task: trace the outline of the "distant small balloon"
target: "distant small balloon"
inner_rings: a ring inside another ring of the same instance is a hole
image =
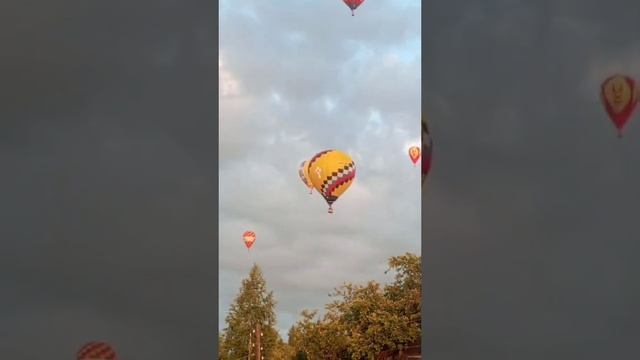
[[[256,240],[256,236],[255,232],[251,231],[245,231],[243,234],[243,240],[247,249],[250,249],[255,241]]]
[[[115,351],[108,343],[95,341],[86,344],[78,351],[77,356],[77,360],[117,360],[117,356]]]
[[[354,10],[360,6],[364,1],[365,0],[343,0],[346,5],[351,9],[352,15],[353,17],[354,15]]]
[[[417,146],[413,146],[409,148],[409,156],[414,165],[415,165],[420,158],[420,153],[421,151],[419,147]]]
[[[618,136],[621,137],[624,128],[631,117],[635,109],[638,102],[638,93],[635,80],[628,76],[617,74],[606,79],[601,86],[601,97],[607,112],[618,132]]]

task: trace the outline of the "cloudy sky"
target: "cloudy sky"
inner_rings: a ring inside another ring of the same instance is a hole
[[[543,0],[535,1],[478,1],[450,0],[425,2],[423,48],[424,108],[430,119],[435,141],[434,163],[423,210],[424,256],[427,289],[424,309],[426,342],[430,359],[611,359],[636,358],[640,315],[638,216],[640,209],[640,173],[638,166],[640,150],[640,126],[638,113],[628,126],[625,138],[619,141],[598,100],[599,83],[614,71],[640,77],[640,3],[636,1]]]
[[[220,5],[219,150],[220,237],[219,328],[224,328],[224,318],[240,284],[254,262],[262,267],[265,277],[277,300],[278,327],[284,335],[304,308],[321,309],[328,300],[327,294],[345,281],[360,282],[372,279],[387,281],[392,275],[384,275],[387,258],[407,252],[420,253],[420,169],[412,165],[407,154],[408,147],[420,143],[421,30],[420,1],[386,0],[363,4],[352,18],[348,8],[340,1],[291,1],[271,2],[255,1],[222,1]],[[310,195],[297,174],[299,164],[321,150],[333,148],[345,151],[353,157],[358,171],[354,185],[334,204],[335,214],[327,215],[327,205],[318,194]],[[257,232],[257,241],[249,254],[242,243],[241,235],[248,228]]]

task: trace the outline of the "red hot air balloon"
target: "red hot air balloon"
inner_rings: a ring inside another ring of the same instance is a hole
[[[365,0],[343,0],[346,5],[351,9],[352,15],[353,17],[354,15],[354,10],[360,6],[364,1]]]
[[[250,249],[255,241],[256,239],[256,234],[252,231],[245,231],[243,235],[243,240],[247,249]]]
[[[411,160],[414,164],[415,165],[420,158],[420,147],[416,146],[413,146],[409,148],[409,156]]]
[[[638,91],[634,80],[630,77],[617,74],[606,79],[601,86],[601,97],[608,114],[618,131],[618,136],[622,138],[622,132],[624,127],[629,120],[638,102]]]
[[[117,356],[113,348],[109,344],[102,342],[94,341],[86,344],[78,351],[77,356],[77,360],[117,360]]]

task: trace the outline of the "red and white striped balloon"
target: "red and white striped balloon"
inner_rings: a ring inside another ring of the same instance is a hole
[[[243,235],[243,240],[245,244],[245,246],[249,249],[251,248],[256,239],[256,235],[255,232],[251,231],[245,231]]]

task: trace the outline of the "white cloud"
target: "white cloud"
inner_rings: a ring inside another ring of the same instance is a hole
[[[221,54],[219,60],[219,96],[222,97],[238,96],[240,94],[239,89],[240,85],[237,79],[235,79],[231,73],[225,69],[223,59]]]

